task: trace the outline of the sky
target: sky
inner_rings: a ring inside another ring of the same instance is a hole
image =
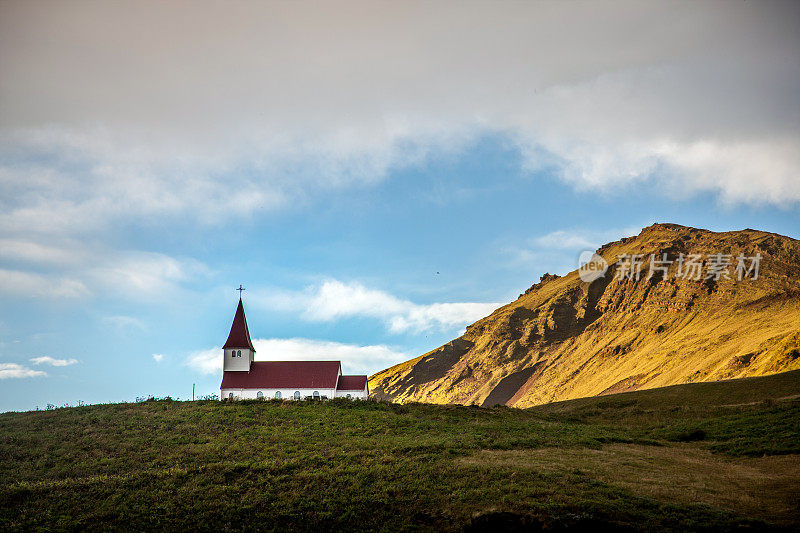
[[[245,309],[259,359],[340,359],[346,373],[372,373],[435,348],[461,334],[468,325],[515,298],[547,272],[561,274],[576,269],[578,253],[640,231],[654,222],[671,222],[719,231],[754,228],[800,238],[800,8],[797,2],[223,2],[55,2],[6,0],[0,4],[0,411],[131,400],[151,395],[185,399],[219,392],[223,345],[243,286]]]

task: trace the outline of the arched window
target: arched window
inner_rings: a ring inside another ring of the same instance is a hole
[[[275,399],[281,399],[282,397],[281,393],[280,391],[276,391],[275,395]]]
[[[257,394],[257,398],[260,399],[264,397],[264,395],[262,391],[258,391]]]
[[[352,399],[351,394],[347,394],[346,397],[347,399],[351,399],[351,397]]]
[[[300,398],[300,393],[299,391],[295,391],[293,396],[295,400],[299,400]]]
[[[235,350],[231,350],[231,357],[236,357],[236,352]]]
[[[313,398],[315,399],[319,399],[320,396],[319,391],[314,391],[313,394]]]
[[[233,400],[231,399],[233,399],[233,394],[231,391],[229,394],[229,399]]]
[[[241,357],[242,353],[241,355],[241,350],[238,350],[237,353],[237,357]]]

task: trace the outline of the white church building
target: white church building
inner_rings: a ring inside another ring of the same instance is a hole
[[[223,375],[220,390],[220,399],[288,399],[297,400],[311,398],[317,399],[334,398],[367,399],[369,395],[367,375],[342,375],[341,361],[254,361],[255,351],[250,337],[242,302],[240,297],[229,336],[223,347]]]

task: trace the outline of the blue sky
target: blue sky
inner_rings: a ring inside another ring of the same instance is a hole
[[[178,3],[162,6],[76,4],[80,9],[6,2],[0,10],[0,228],[0,410],[128,400],[147,395],[190,397],[193,382],[199,395],[219,392],[220,347],[226,338],[242,282],[249,325],[261,359],[336,358],[352,373],[370,373],[442,345],[496,306],[514,299],[544,273],[574,270],[579,252],[636,232],[654,222],[671,222],[717,230],[756,228],[800,238],[800,123],[799,10],[795,4],[658,4],[647,10],[616,4],[439,4],[435,6],[357,4],[358,17],[301,4],[243,4],[222,13]],[[213,30],[211,44],[199,37]]]

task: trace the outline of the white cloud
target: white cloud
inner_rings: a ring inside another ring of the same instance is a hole
[[[71,365],[75,364],[79,361],[73,358],[65,359],[54,358],[49,356],[41,356],[39,357],[31,358],[30,361],[37,365],[46,364],[57,367],[62,367]]]
[[[553,231],[543,235],[531,238],[522,246],[504,246],[501,250],[509,259],[509,265],[516,268],[536,268],[542,272],[546,271],[561,274],[565,274],[578,268],[578,257],[580,252],[587,250],[594,251],[602,245],[622,238],[639,234],[642,228],[646,226],[651,222],[647,222],[640,225],[606,230],[600,230],[592,228],[573,228]]]
[[[23,378],[43,376],[47,375],[45,372],[31,369],[28,368],[16,363],[0,363],[0,380],[5,379]]]
[[[253,341],[256,352],[256,361],[305,360],[341,360],[344,373],[371,374],[377,371],[410,358],[409,354],[384,345],[374,345],[364,346],[335,342],[300,338],[278,339],[257,339]],[[222,370],[222,347],[217,347],[195,352],[186,357],[186,365],[203,374],[219,374]]]
[[[25,239],[0,241],[10,243],[10,247],[0,247],[0,259],[6,262],[20,263],[20,269],[13,270],[0,268],[0,294],[32,296],[51,298],[77,298],[89,296],[98,291],[109,292],[132,299],[164,298],[175,294],[184,283],[207,276],[210,272],[204,264],[189,258],[178,258],[159,253],[115,250],[91,243],[81,244],[71,242],[65,245],[46,244],[50,239],[46,237],[29,237]],[[129,317],[120,316],[103,319],[117,328],[145,328],[140,320]]]
[[[305,320],[327,322],[349,317],[369,317],[383,320],[392,333],[421,332],[433,329],[441,330],[464,326],[488,315],[502,304],[498,303],[477,303],[473,302],[418,304],[397,297],[384,291],[368,288],[357,282],[346,283],[338,280],[329,280],[315,286],[311,286],[300,292],[273,293],[266,297],[255,292],[252,302],[272,308],[295,311]]]
[[[56,246],[45,243],[21,239],[0,239],[0,257],[7,261],[45,265],[59,265],[57,266],[80,264],[85,258],[85,252],[74,247]]]
[[[419,5],[351,2],[350,7],[301,3],[220,5],[172,2],[140,10],[131,3],[41,4],[9,1],[0,3],[0,255],[0,294],[75,299],[108,289],[130,298],[168,297],[208,269],[193,260],[154,253],[122,251],[96,245],[122,224],[222,224],[264,212],[305,205],[334,191],[377,184],[393,170],[424,162],[430,155],[460,151],[485,134],[505,136],[518,146],[529,170],[549,168],[574,187],[607,194],[642,182],[676,198],[709,191],[725,203],[797,205],[800,199],[800,77],[799,4],[758,2],[643,5],[637,2],[487,3]],[[331,320],[346,316],[370,316],[384,319],[395,332],[451,325],[485,313],[489,304],[466,303],[423,306],[350,284],[342,301],[331,286],[313,297],[323,305],[304,314],[309,320]],[[544,247],[568,249],[594,242],[581,235],[563,236],[518,251],[531,262]]]
[[[557,249],[571,251],[595,250],[604,244],[637,234],[648,224],[643,225],[605,230],[599,230],[583,228],[575,228],[563,230],[557,230],[529,240],[530,248],[541,249]]]
[[[295,298],[295,302],[303,306],[303,316],[309,320],[330,321],[345,317],[356,316],[391,316],[406,312],[411,306],[410,302],[403,301],[390,294],[379,290],[369,289],[358,283],[347,284],[337,280],[329,280],[316,287],[310,287],[305,291],[306,303],[300,298]]]
[[[78,298],[87,295],[89,292],[85,284],[80,280],[58,274],[54,275],[47,275],[21,271],[4,269],[0,268],[0,294],[7,294],[62,299]]]
[[[88,275],[93,282],[102,287],[113,287],[115,291],[124,293],[131,298],[150,297],[159,295],[164,296],[174,293],[184,283],[194,277],[206,276],[209,272],[205,265],[193,259],[178,259],[164,254],[144,252],[122,252],[113,254],[111,258],[89,270]]]
[[[400,333],[408,331],[419,332],[437,328],[442,330],[450,328],[462,328],[490,314],[504,303],[490,303],[458,302],[456,303],[437,303],[425,305],[411,304],[401,313],[389,315],[390,331]]]
[[[152,356],[155,362],[159,363],[163,360],[164,356],[163,354],[152,354]]]
[[[695,3],[648,5],[614,2],[424,4],[400,3],[389,6],[353,1],[348,5],[239,3],[235,6],[172,2],[143,10],[128,3],[42,5],[14,1],[0,3],[0,114],[3,118],[0,168],[0,233],[71,235],[104,231],[116,221],[187,218],[209,224],[298,204],[336,189],[374,184],[392,169],[422,161],[432,152],[459,150],[480,135],[496,132],[516,140],[531,169],[549,165],[574,186],[605,191],[666,175],[672,180],[657,186],[684,195],[708,190],[727,203],[800,203],[800,135],[798,9],[797,3]],[[22,254],[55,258],[52,250],[28,248]]]
[[[578,232],[562,230],[558,230],[534,239],[533,243],[538,246],[544,248],[571,249],[570,250],[595,248],[598,246],[597,242],[584,232]]]
[[[204,374],[213,374],[221,372],[223,362],[221,352],[222,348],[218,347],[205,350],[195,351],[188,356],[185,364],[190,367]]]
[[[745,202],[760,204],[786,204],[800,199],[800,145],[797,138],[777,139],[723,143],[716,141],[698,141],[685,145],[671,144],[662,145],[656,148],[663,158],[672,163],[674,186],[670,193],[674,196],[682,196],[704,190],[714,190],[726,204]]]

